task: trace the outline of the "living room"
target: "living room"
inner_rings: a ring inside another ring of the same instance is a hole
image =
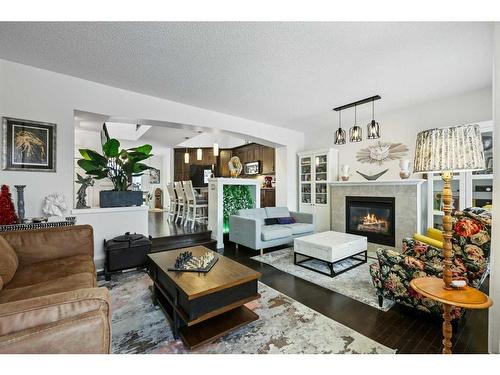
[[[141,354],[140,358],[155,358],[146,354],[230,354],[324,354],[326,366],[332,354],[456,354],[494,354],[483,358],[499,357],[500,271],[495,245],[499,168],[496,143],[500,70],[494,60],[500,53],[500,24],[486,19],[479,22],[212,22],[0,22],[0,114],[2,118],[0,186],[0,354]]]

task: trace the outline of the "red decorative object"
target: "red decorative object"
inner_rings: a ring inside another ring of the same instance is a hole
[[[14,205],[12,201],[10,192],[9,191],[9,187],[6,185],[2,185],[0,192],[0,225],[4,225],[17,224],[19,221],[17,216],[15,212]]]

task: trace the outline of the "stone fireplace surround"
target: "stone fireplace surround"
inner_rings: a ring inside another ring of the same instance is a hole
[[[330,183],[331,195],[330,193],[331,209],[331,228],[333,231],[346,232],[346,196],[374,197],[395,197],[395,249],[400,251],[403,238],[412,237],[414,233],[422,233],[426,228],[426,216],[427,205],[425,201],[426,193],[426,180],[422,179],[414,179],[410,180],[378,181],[372,181],[334,182]],[[379,247],[387,247],[389,246],[369,243],[368,250],[374,250]]]

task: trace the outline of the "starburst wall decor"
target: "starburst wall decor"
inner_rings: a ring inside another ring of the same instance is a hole
[[[409,150],[407,146],[401,143],[380,142],[380,141],[375,144],[366,148],[359,150],[356,155],[357,161],[363,163],[375,164],[382,165],[386,161],[391,160],[395,160],[403,158]]]

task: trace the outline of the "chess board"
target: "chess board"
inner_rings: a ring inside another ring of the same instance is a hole
[[[169,271],[188,272],[192,272],[205,273],[209,272],[219,259],[217,255],[215,255],[211,262],[204,267],[200,268],[197,266],[199,259],[199,257],[194,256],[180,268],[173,267],[169,267],[168,270]]]

